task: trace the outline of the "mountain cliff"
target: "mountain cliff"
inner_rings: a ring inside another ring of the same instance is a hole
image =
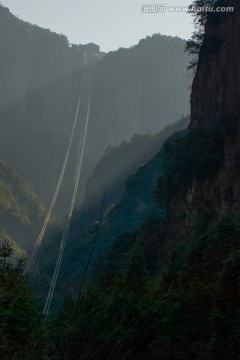
[[[217,216],[225,212],[238,213],[240,201],[239,194],[239,168],[240,150],[239,116],[240,112],[239,103],[239,78],[240,56],[238,42],[240,31],[240,10],[238,1],[229,1],[226,5],[234,7],[234,12],[218,14],[214,13],[209,15],[202,47],[201,47],[196,75],[193,82],[191,98],[191,119],[190,126],[192,132],[210,129],[211,134],[208,139],[208,144],[205,144],[205,148],[211,144],[216,143],[222,158],[214,173],[214,179],[208,177],[208,170],[203,168],[205,175],[201,181],[193,176],[188,184],[182,184],[182,198],[175,197],[171,206],[172,215],[175,219],[180,208],[186,219],[186,224],[191,224],[196,216],[203,207],[210,208]]]

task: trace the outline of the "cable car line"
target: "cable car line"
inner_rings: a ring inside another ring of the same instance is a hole
[[[62,236],[57,260],[54,271],[49,290],[44,309],[44,315],[47,316],[50,308],[56,284],[58,277],[61,264],[66,243],[70,226],[76,199],[78,188],[82,167],[84,155],[86,140],[89,121],[90,108],[91,102],[91,94],[88,103],[87,113],[85,119],[84,130],[82,139],[80,139],[79,148],[78,160],[76,168],[76,173],[74,181],[74,188],[70,207],[67,220],[64,231]]]

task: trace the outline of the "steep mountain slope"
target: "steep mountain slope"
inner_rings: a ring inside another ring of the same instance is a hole
[[[98,149],[100,145],[103,151],[109,144],[118,145],[123,140],[130,140],[133,134],[157,133],[166,126],[173,123],[182,116],[189,114],[189,87],[192,81],[191,74],[186,71],[189,60],[189,56],[184,52],[185,42],[177,37],[173,38],[159,34],[140,40],[138,44],[128,49],[119,49],[118,51],[109,53],[99,64],[94,81],[91,129],[93,127],[93,134],[100,134],[90,141],[90,146]],[[105,131],[103,135],[101,125]],[[108,145],[104,140],[108,138]]]
[[[186,117],[167,127],[156,135],[134,135],[129,143],[125,141],[118,147],[110,146],[107,148],[102,158],[95,168],[93,174],[89,179],[86,186],[86,190],[83,204],[79,212],[76,213],[74,222],[81,233],[88,226],[99,218],[100,206],[104,197],[104,212],[110,212],[119,202],[121,197],[125,191],[125,186],[128,178],[136,172],[140,166],[144,167],[144,165],[150,161],[163,145],[167,138],[175,132],[186,129],[190,119]],[[126,199],[128,197],[124,195]]]
[[[0,46],[2,53],[0,61],[0,120],[1,124],[0,143],[0,155],[7,163],[12,164],[21,175],[32,184],[37,194],[48,203],[53,191],[63,160],[70,134],[80,90],[82,88],[82,104],[79,118],[82,123],[87,113],[84,104],[88,102],[89,92],[92,93],[89,128],[78,202],[83,198],[85,183],[108,144],[118,145],[124,140],[128,140],[136,133],[144,134],[150,131],[155,133],[178,118],[189,112],[189,86],[191,78],[185,74],[189,58],[184,52],[185,42],[180,39],[157,35],[146,38],[130,49],[124,49],[108,54],[99,62],[94,62],[93,54],[84,55],[87,47],[69,44],[67,38],[24,22],[13,16],[7,9],[0,5]],[[63,185],[63,194],[57,206],[57,211],[63,214],[72,188],[75,158],[70,157],[69,173]],[[79,135],[73,146],[73,157],[77,154]],[[84,75],[83,66],[87,58],[87,76]]]
[[[74,116],[81,79],[80,70],[83,66],[83,55],[77,48],[69,46],[67,38],[24,22],[15,17],[5,8],[0,5],[0,46],[2,55],[0,61],[0,117],[1,131],[0,136],[1,144],[0,148],[1,156],[6,162],[13,165],[21,175],[34,186],[36,192],[44,199],[48,199],[53,190],[66,147]]]
[[[42,202],[38,198],[30,186],[24,179],[17,174],[15,170],[7,165],[2,161],[0,161],[0,226],[2,229],[1,238],[9,237],[21,248],[25,250],[30,250],[36,231],[43,220],[44,215],[46,210]]]
[[[105,151],[103,156],[96,166],[92,175],[88,180],[86,188],[83,207],[89,206],[94,207],[95,204],[100,202],[105,189],[106,191],[107,203],[116,203],[119,199],[123,191],[125,183],[130,174],[134,172],[142,165],[149,161],[161,147],[167,138],[175,132],[185,129],[189,122],[189,118],[186,117],[167,127],[156,135],[142,135],[136,134],[131,138],[130,142],[123,141],[119,146],[113,146],[109,145]]]
[[[57,295],[54,300],[53,308],[58,304],[64,291],[64,278],[68,278],[69,287],[76,293],[76,287],[87,263],[96,235],[96,231],[98,231],[97,244],[86,281],[96,283],[97,269],[101,268],[101,274],[110,269],[101,264],[106,254],[119,236],[123,233],[135,232],[146,218],[158,219],[166,216],[166,207],[164,203],[159,204],[154,197],[154,192],[158,178],[163,174],[165,153],[164,143],[170,135],[169,143],[185,135],[189,118],[183,118],[173,125],[166,128],[156,136],[146,137],[138,137],[138,141],[133,139],[130,143],[124,143],[121,147],[106,154],[106,160],[103,156],[102,161],[96,169],[95,177],[91,185],[95,195],[94,201],[90,202],[88,207],[84,206],[82,210],[76,212],[68,236],[68,240],[58,281]],[[59,239],[56,238],[42,247],[40,256],[39,273],[46,275],[46,279],[52,273],[56,251],[55,246]],[[101,180],[101,174],[115,174],[115,168],[121,164],[121,169],[118,173],[118,177],[111,179],[103,177],[106,182],[100,183],[99,192],[94,191],[94,184]],[[103,191],[107,190],[104,203],[102,224],[98,230]],[[124,168],[123,163],[128,156],[128,152],[122,153],[126,148],[131,149],[135,155],[133,163],[129,157]],[[98,257],[98,267],[93,270],[93,264]],[[140,168],[136,170],[137,165],[141,164]],[[39,296],[39,287],[36,292]],[[142,144],[141,151],[138,149]],[[99,258],[100,254],[103,258]]]
[[[171,206],[172,217],[176,217],[180,207],[185,215],[186,221],[184,226],[193,221],[194,215],[198,213],[200,209],[206,206],[213,209],[216,216],[227,211],[236,214],[239,210],[240,199],[239,190],[239,161],[240,147],[239,116],[240,112],[239,103],[239,88],[238,84],[239,80],[240,54],[237,42],[240,32],[240,10],[238,1],[229,1],[227,5],[234,7],[234,12],[218,14],[214,13],[209,15],[203,45],[200,52],[197,72],[193,84],[191,99],[191,121],[190,126],[193,130],[207,127],[213,129],[211,138],[209,138],[209,143],[218,143],[219,150],[224,155],[220,165],[215,172],[215,180],[206,178],[204,181],[200,181],[196,178],[186,185],[182,184],[181,190],[184,202],[176,197],[174,199]],[[204,76],[207,72],[209,75],[206,82]],[[190,222],[189,217],[193,219]],[[231,54],[230,59],[228,54]]]

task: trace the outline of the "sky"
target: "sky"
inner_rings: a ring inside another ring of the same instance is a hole
[[[70,43],[79,44],[85,44],[91,42],[98,44],[102,51],[106,51],[116,50],[120,47],[129,47],[138,43],[140,39],[144,38],[155,33],[160,33],[165,35],[178,36],[184,39],[188,39],[194,30],[192,17],[186,12],[170,12],[167,10],[163,13],[149,13],[149,6],[145,7],[145,12],[142,12],[142,5],[149,5],[153,4],[157,5],[176,6],[187,6],[193,1],[189,0],[162,0],[155,2],[140,0],[0,0],[3,5],[9,8],[12,13],[25,21],[35,24],[39,26],[67,36]]]

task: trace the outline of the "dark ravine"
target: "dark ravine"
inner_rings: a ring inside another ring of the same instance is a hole
[[[119,203],[121,197],[125,190],[125,185],[128,178],[136,173],[140,167],[145,165],[159,152],[167,138],[175,132],[184,130],[189,125],[189,117],[183,117],[183,118],[168,126],[161,131],[156,135],[143,135],[135,134],[129,142],[125,141],[118,146],[108,146],[103,156],[97,164],[91,176],[87,181],[83,204],[77,216],[80,221],[90,213],[90,223],[98,218],[99,206],[101,202],[104,192],[106,192],[105,203],[105,210],[108,211],[110,206],[112,207]],[[84,227],[87,225],[83,223]]]
[[[142,223],[146,217],[154,217],[165,216],[166,210],[164,205],[157,202],[154,198],[154,191],[158,177],[164,172],[163,163],[164,152],[163,146],[168,137],[175,138],[183,136],[189,123],[189,118],[185,117],[154,136],[140,136],[125,144],[105,155],[95,171],[94,177],[90,181],[89,186],[95,196],[90,198],[91,190],[88,194],[88,200],[81,210],[75,212],[71,227],[60,273],[56,295],[56,299],[61,302],[61,298],[64,291],[64,279],[68,278],[69,286],[76,292],[76,285],[83,273],[96,232],[104,191],[105,193],[103,222],[100,227],[96,246],[86,279],[87,284],[96,282],[96,274],[94,263],[101,256],[105,256],[119,236],[123,233],[136,231]],[[41,260],[39,268],[40,275],[46,276],[46,280],[52,271],[58,238],[53,238],[51,242],[45,243],[42,247],[40,256]],[[134,160],[127,153],[122,156],[122,149],[131,149]],[[119,156],[126,165],[119,170]],[[118,177],[113,177],[118,170]],[[112,176],[105,177],[105,173]],[[139,146],[143,151],[139,152]]]

